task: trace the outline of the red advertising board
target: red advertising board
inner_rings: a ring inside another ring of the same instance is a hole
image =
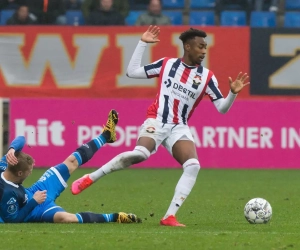
[[[20,97],[106,98],[151,98],[155,96],[157,89],[157,79],[136,80],[126,77],[126,68],[132,54],[141,34],[145,31],[145,27],[49,27],[42,26],[26,27],[7,27],[0,27],[0,96],[9,98]],[[228,76],[235,77],[240,71],[249,73],[249,27],[236,28],[216,27],[199,27],[207,32],[208,49],[204,65],[214,72],[224,93],[228,91]],[[181,57],[183,53],[181,42],[178,37],[181,33],[191,27],[185,26],[175,27],[161,27],[160,43],[155,45],[148,45],[144,55],[143,64],[147,64],[163,57]],[[240,98],[249,97],[249,89],[239,94]]]

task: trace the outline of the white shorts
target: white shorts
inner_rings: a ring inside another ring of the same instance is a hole
[[[153,154],[157,151],[158,147],[162,144],[168,151],[172,156],[172,148],[175,143],[180,140],[189,140],[194,142],[194,140],[188,125],[180,124],[165,124],[153,118],[147,118],[142,125],[139,132],[138,139],[142,137],[148,137],[154,139],[155,143],[156,143],[155,150],[150,153]]]

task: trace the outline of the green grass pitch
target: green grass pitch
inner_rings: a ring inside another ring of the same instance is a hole
[[[197,182],[192,192],[177,214],[179,222],[186,224],[186,228],[163,227],[159,225],[159,221],[166,211],[172,198],[175,186],[182,173],[181,169],[171,170],[159,169],[129,169],[106,176],[80,195],[76,196],[71,195],[69,188],[58,198],[57,203],[70,212],[92,211],[105,213],[122,211],[135,213],[143,219],[143,223],[139,224],[55,224],[0,224],[1,249],[31,249],[43,250],[52,249],[136,249],[223,249],[300,249],[300,187],[300,170],[236,170],[202,169],[199,173]],[[247,201],[256,197],[266,198],[271,203],[273,210],[273,217],[268,225],[251,225],[244,219],[243,208]],[[27,186],[39,178],[44,170],[35,169],[24,185]],[[92,170],[80,169],[70,179],[69,184],[78,177]]]

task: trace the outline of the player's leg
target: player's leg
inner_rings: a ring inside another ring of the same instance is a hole
[[[63,162],[68,168],[70,174],[80,166],[84,164],[89,161],[98,150],[106,143],[112,143],[116,141],[116,134],[115,127],[118,121],[118,115],[116,111],[115,110],[111,110],[108,116],[108,119],[106,124],[104,127],[103,131],[99,136],[88,142],[84,144],[80,147],[71,155]]]
[[[49,201],[44,204],[43,203],[41,207],[36,213],[35,220],[30,220],[26,222],[37,222],[60,223],[101,223],[110,222],[129,223],[142,222],[135,214],[129,213],[128,214],[123,212],[105,214],[89,212],[82,212],[74,214],[66,212],[64,209],[56,205],[56,203],[52,201]]]
[[[64,191],[67,186],[67,182],[69,178],[71,173],[79,166],[85,163],[92,158],[93,155],[106,143],[110,143],[116,141],[116,136],[115,127],[118,121],[118,115],[115,110],[111,110],[109,114],[107,122],[105,126],[101,135],[88,142],[80,147],[72,154],[62,163],[48,169],[36,183],[27,189],[33,193],[38,190],[47,190],[47,198],[49,201],[53,201]]]
[[[90,174],[90,178],[95,182],[96,181],[102,177],[114,171],[126,169],[132,165],[137,164],[146,160],[150,157],[151,153],[155,152],[155,149],[156,143],[154,139],[150,137],[140,137],[137,142],[136,147],[131,151],[125,152],[120,154],[104,165],[99,169]]]
[[[147,119],[141,127],[138,138],[137,145],[134,149],[135,150],[122,153],[118,155],[110,161],[97,170],[88,175],[86,175],[79,179],[73,182],[71,190],[74,195],[78,194],[87,188],[95,182],[104,176],[111,173],[111,172],[124,169],[134,164],[144,161],[149,158],[151,154],[155,153],[158,147],[166,137],[168,132],[168,129],[164,127],[162,123],[159,122],[154,119]]]
[[[128,214],[123,212],[106,214],[87,212],[82,212],[74,214],[66,212],[56,212],[53,217],[53,222],[56,223],[105,223],[109,222],[128,223],[139,223],[142,221],[135,214],[129,213]]]
[[[175,216],[177,212],[190,193],[196,181],[197,176],[200,169],[200,165],[199,163],[195,145],[192,137],[189,131],[182,130],[179,134],[183,132],[185,135],[179,138],[175,138],[179,136],[170,137],[169,144],[173,156],[183,167],[183,173],[180,179],[177,184],[173,198],[169,207],[164,217],[161,221],[161,225],[172,226],[185,226],[182,224],[178,223]],[[177,141],[174,144],[173,141]]]
[[[71,188],[72,194],[77,195],[90,186],[98,180],[104,176],[109,174],[114,171],[122,170],[131,166],[131,165],[139,163],[148,159],[150,155],[150,151],[148,149],[150,145],[155,144],[152,138],[140,138],[144,141],[142,145],[137,144],[133,151],[128,151],[120,154],[115,157],[107,163],[97,170],[78,179],[73,182]]]

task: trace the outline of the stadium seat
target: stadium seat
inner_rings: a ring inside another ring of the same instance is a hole
[[[285,9],[288,10],[300,10],[300,0],[286,0],[285,3]]]
[[[184,0],[162,0],[162,5],[163,9],[169,8],[170,9],[175,9],[184,8]]]
[[[0,24],[2,25],[6,25],[7,20],[14,14],[15,10],[2,10],[0,14]]]
[[[82,12],[83,11],[79,11],[70,10],[66,11],[66,24],[69,25],[83,25],[84,23],[84,18]]]
[[[181,11],[163,11],[163,14],[167,16],[171,19],[171,23],[174,25],[182,25],[183,23],[183,15]]]
[[[143,0],[129,0],[130,10],[143,10],[143,11],[147,10],[148,4],[150,2]],[[84,1],[86,0],[82,0]]]
[[[145,13],[145,11],[130,11],[128,15],[125,20],[126,25],[133,26],[134,26],[139,16],[143,13]]]
[[[273,12],[272,12],[255,11],[251,12],[250,22],[250,26],[253,27],[275,27],[276,25],[276,14]]]
[[[300,26],[300,12],[286,12],[284,18],[284,27],[293,28],[299,28]]]
[[[244,11],[222,11],[221,14],[221,25],[224,26],[245,26],[246,24],[246,12]]]
[[[189,24],[192,25],[197,25],[208,26],[215,25],[215,16],[214,11],[191,11],[190,13],[190,17]]]
[[[210,8],[214,8],[216,4],[216,0],[190,0],[190,8],[192,9],[199,8],[203,8],[207,9]]]

